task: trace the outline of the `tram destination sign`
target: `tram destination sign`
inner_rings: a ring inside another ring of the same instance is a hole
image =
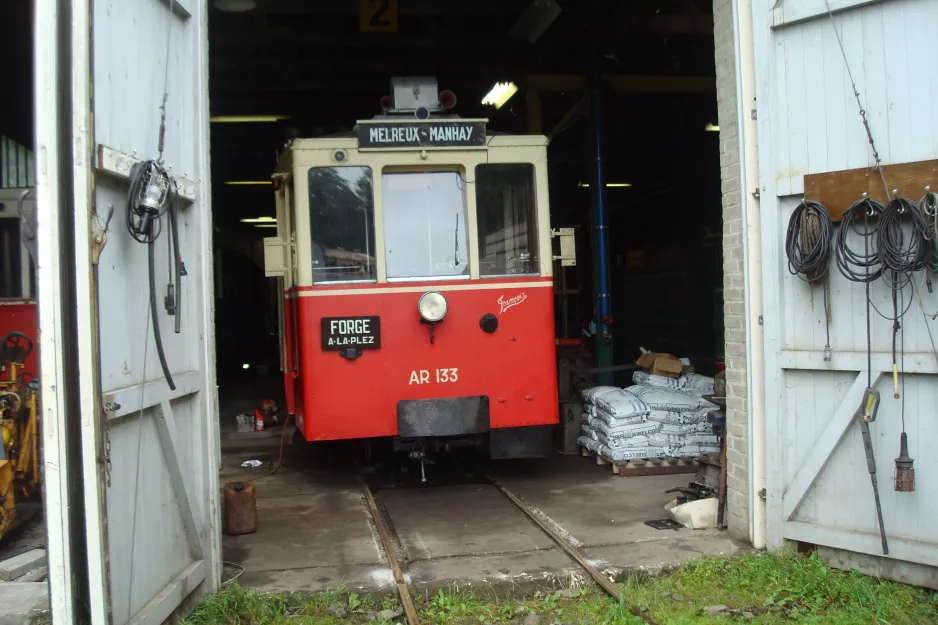
[[[387,121],[369,122],[359,122],[358,127],[359,148],[366,149],[434,148],[484,147],[485,143],[486,127],[485,121],[455,121],[429,120],[416,122]]]
[[[355,348],[363,350],[380,348],[380,316],[360,316],[358,317],[325,317],[321,318],[322,349],[328,351]]]

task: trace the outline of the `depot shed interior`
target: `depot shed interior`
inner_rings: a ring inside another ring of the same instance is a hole
[[[640,347],[692,358],[701,373],[711,373],[723,356],[721,241],[722,224],[712,7],[698,0],[619,2],[582,0],[540,3],[529,0],[481,0],[467,3],[414,0],[386,3],[273,0],[261,2],[214,2],[210,14],[210,107],[213,118],[277,117],[276,122],[214,121],[211,128],[218,375],[220,386],[279,374],[275,281],[264,277],[262,239],[272,231],[242,220],[274,216],[274,195],[268,181],[286,141],[294,137],[311,138],[350,132],[356,121],[381,113],[379,102],[395,76],[431,76],[458,97],[454,112],[464,118],[488,118],[488,132],[544,134],[550,138],[548,153],[551,228],[576,227],[577,266],[555,270],[557,339],[582,339],[595,317],[594,258],[595,130],[587,77],[592,62],[602,74],[600,138],[606,166],[613,365],[634,363]],[[496,82],[514,82],[520,90],[499,109],[480,103]],[[631,372],[620,372],[615,382],[627,386]],[[596,343],[583,341],[591,353]]]
[[[592,63],[602,74],[600,136],[606,168],[613,365],[633,363],[640,347],[692,358],[701,373],[711,373],[723,356],[721,237],[722,223],[712,5],[702,0],[647,0],[626,3],[604,0],[564,0],[547,4],[523,0],[347,2],[336,0],[218,0],[210,5],[210,111],[213,117],[275,116],[277,121],[211,123],[211,147],[218,374],[220,385],[279,374],[275,281],[264,277],[262,240],[271,231],[241,220],[274,215],[274,195],[269,184],[231,184],[268,181],[286,140],[351,131],[356,121],[380,113],[379,102],[395,76],[431,76],[458,97],[455,112],[465,118],[487,118],[489,131],[548,135],[551,228],[576,227],[577,267],[556,268],[556,338],[581,339],[596,317],[595,259],[595,127],[587,77]],[[29,186],[22,154],[32,149],[31,62],[23,52],[31,49],[28,3],[4,3],[7,54],[25,58],[9,70],[0,123],[4,187]],[[501,108],[480,104],[495,82],[514,82],[520,90]],[[11,261],[0,274],[0,297],[19,297],[25,292]],[[15,220],[2,220],[3,228],[15,228]],[[628,371],[615,380],[627,385]]]

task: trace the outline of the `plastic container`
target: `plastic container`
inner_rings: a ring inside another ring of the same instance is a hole
[[[252,484],[245,482],[230,482],[224,486],[224,523],[225,533],[229,535],[239,535],[255,533],[257,529],[257,515],[255,489]]]

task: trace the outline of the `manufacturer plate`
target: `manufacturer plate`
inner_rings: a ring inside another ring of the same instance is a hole
[[[361,316],[357,317],[330,317],[321,319],[322,350],[341,350],[351,348],[355,348],[363,350],[380,348],[380,318],[376,316]]]

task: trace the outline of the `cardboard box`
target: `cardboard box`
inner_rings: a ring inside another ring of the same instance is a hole
[[[670,354],[662,353],[653,353],[649,352],[641,355],[636,364],[651,374],[675,378],[680,377],[684,366],[681,360]]]

